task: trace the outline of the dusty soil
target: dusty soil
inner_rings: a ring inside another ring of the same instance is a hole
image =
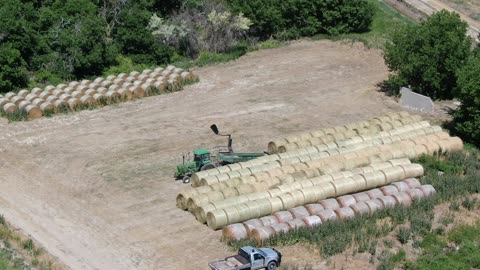
[[[92,111],[87,111],[29,122],[7,124],[5,120],[0,121],[0,212],[17,227],[21,228],[61,261],[73,269],[206,269],[208,261],[220,258],[231,253],[227,246],[219,240],[220,234],[197,222],[190,214],[175,208],[175,195],[186,186],[173,180],[174,165],[180,161],[181,154],[200,146],[210,147],[225,143],[222,138],[216,138],[207,127],[214,122],[224,131],[234,134],[234,149],[239,150],[264,151],[270,139],[292,133],[365,119],[385,112],[399,110],[397,103],[376,90],[376,84],[386,78],[387,71],[380,51],[367,49],[357,43],[353,46],[328,41],[308,42],[304,41],[282,48],[253,52],[234,62],[197,69],[201,82],[176,93],[148,98]],[[302,260],[321,265],[321,259],[312,261],[310,256],[296,256],[296,248],[285,248],[285,262]]]

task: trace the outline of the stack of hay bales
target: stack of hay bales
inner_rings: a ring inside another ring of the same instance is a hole
[[[133,71],[128,74],[123,73],[105,78],[101,77],[97,78],[93,81],[88,80],[74,81],[67,84],[60,84],[56,86],[49,85],[43,89],[35,88],[30,91],[26,90],[22,90],[17,93],[10,92],[0,98],[0,111],[8,114],[12,114],[16,112],[26,113],[29,119],[34,119],[39,118],[48,113],[56,113],[65,110],[69,110],[74,111],[88,106],[103,105],[115,102],[126,101],[154,94],[159,94],[171,91],[176,91],[186,84],[198,79],[192,73],[170,65],[165,68],[158,67],[153,70],[147,69],[141,72]]]
[[[318,224],[329,218],[348,218],[358,214],[370,213],[376,203],[367,201],[373,196],[387,196],[378,199],[383,202],[380,208],[398,204],[409,205],[415,196],[420,196],[419,189],[427,191],[429,187],[420,187],[418,182],[410,179],[423,176],[423,168],[418,164],[411,164],[410,159],[425,155],[433,155],[438,152],[456,151],[463,149],[463,142],[457,137],[452,137],[437,126],[432,126],[418,117],[407,113],[392,113],[366,121],[312,132],[269,142],[269,149],[276,153],[248,161],[200,172],[192,176],[194,187],[179,193],[177,197],[177,206],[192,213],[200,223],[206,223],[214,230],[225,228],[229,225],[237,224],[227,228],[255,227],[259,219],[265,224],[273,222],[273,215],[276,219],[278,224],[265,230],[266,225],[262,225],[262,230],[273,232],[286,231],[294,227]],[[301,216],[309,211],[334,208],[338,204],[340,210],[332,209],[317,216]],[[285,211],[289,212],[302,218],[289,219]],[[286,149],[281,154],[277,149]],[[227,231],[226,235],[235,234]],[[264,231],[258,234],[267,235]],[[259,236],[253,239],[263,239]]]

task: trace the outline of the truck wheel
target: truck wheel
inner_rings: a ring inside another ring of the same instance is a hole
[[[184,178],[183,176],[183,183],[188,184],[186,183],[190,183],[191,178],[189,176],[185,176]]]
[[[210,163],[208,164],[206,164],[202,166],[200,170],[203,171],[215,168],[215,165],[214,165]]]
[[[271,262],[267,265],[267,270],[275,270],[277,266],[276,262],[273,261]]]

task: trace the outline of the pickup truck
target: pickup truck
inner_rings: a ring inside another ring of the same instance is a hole
[[[245,269],[253,270],[262,269],[273,270],[280,266],[282,255],[279,251],[269,248],[256,248],[249,246],[245,246],[240,249],[237,255],[232,256],[228,257],[223,260],[216,261],[209,263],[209,267],[213,270],[247,270]]]

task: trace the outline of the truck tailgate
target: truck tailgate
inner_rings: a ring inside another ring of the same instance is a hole
[[[243,257],[237,255],[237,256],[228,257],[224,260],[217,261],[209,263],[210,268],[213,270],[228,270],[243,269],[248,266],[248,262],[246,265],[244,258],[243,260]]]

